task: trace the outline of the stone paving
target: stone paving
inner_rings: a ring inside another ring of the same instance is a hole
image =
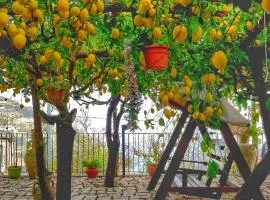
[[[72,200],[153,200],[156,191],[148,192],[146,188],[149,181],[149,178],[145,176],[136,177],[116,178],[115,184],[116,183],[114,188],[105,188],[103,185],[104,178],[100,177],[94,180],[88,180],[84,177],[73,177],[72,182]],[[18,180],[11,180],[7,178],[0,177],[0,199],[5,200],[14,199],[19,200],[34,199],[31,197],[31,193],[33,181],[31,181],[26,177],[22,178]],[[169,200],[207,200],[203,198],[185,196],[174,193],[170,193],[167,198]],[[264,194],[266,200],[270,200],[270,179],[269,177],[261,188]],[[233,198],[233,194],[228,194],[221,196],[224,200]],[[240,179],[237,179],[237,182],[240,183]]]

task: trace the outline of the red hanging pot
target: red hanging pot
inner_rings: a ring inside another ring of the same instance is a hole
[[[145,46],[144,53],[145,58],[146,66],[147,69],[155,71],[159,71],[167,68],[168,67],[168,63],[169,49],[167,46],[149,45],[150,46]]]
[[[98,175],[98,170],[95,168],[88,168],[86,172],[88,178],[91,179],[96,178]]]
[[[55,105],[58,105],[62,103],[64,99],[65,95],[65,89],[58,89],[54,88],[51,88],[47,89],[47,98],[49,102]]]

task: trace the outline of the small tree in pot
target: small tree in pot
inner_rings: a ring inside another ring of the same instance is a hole
[[[86,168],[86,173],[88,178],[91,179],[95,178],[97,177],[99,172],[99,168],[101,167],[101,163],[100,159],[96,158],[92,158],[94,159],[86,160],[87,159],[83,160],[82,161],[82,166]]]

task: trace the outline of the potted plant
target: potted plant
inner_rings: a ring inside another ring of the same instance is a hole
[[[9,166],[8,169],[8,177],[11,179],[17,179],[21,177],[21,175],[22,167],[20,166],[16,166],[16,165],[14,166]]]
[[[52,103],[54,105],[59,105],[64,101],[65,95],[65,91],[66,91],[64,87],[63,82],[56,81],[52,81],[48,86],[46,89],[46,95],[48,102]]]
[[[152,177],[158,165],[158,163],[161,157],[163,151],[162,150],[164,146],[164,143],[160,143],[159,140],[160,142],[159,138],[163,136],[161,135],[156,139],[158,140],[152,140],[151,143],[150,148],[152,149],[148,152],[152,152],[148,154],[142,154],[146,162],[147,172],[148,173],[150,177]]]
[[[164,30],[167,28],[168,24],[165,24],[164,13],[168,13],[169,7],[165,4],[162,8],[156,9],[159,2],[142,2],[138,3],[137,14],[134,18],[134,23],[137,28],[143,31],[140,38],[142,43],[144,44],[142,49],[144,54],[146,69],[154,71],[159,71],[168,68],[168,59],[169,53],[168,40],[167,35]]]
[[[100,159],[96,158],[92,158],[94,159],[86,160],[87,159],[83,160],[82,161],[82,166],[86,168],[86,173],[88,178],[91,179],[96,178],[98,175],[99,171],[98,171],[101,166],[101,162]]]

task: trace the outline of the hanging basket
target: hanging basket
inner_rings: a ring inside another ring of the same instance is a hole
[[[146,68],[153,71],[159,71],[167,68],[168,67],[168,63],[169,49],[167,46],[149,45],[150,46],[145,46],[144,53],[146,65]]]
[[[64,99],[65,95],[65,89],[58,89],[54,88],[51,88],[47,89],[47,97],[48,101],[54,105],[58,105],[62,103]]]

